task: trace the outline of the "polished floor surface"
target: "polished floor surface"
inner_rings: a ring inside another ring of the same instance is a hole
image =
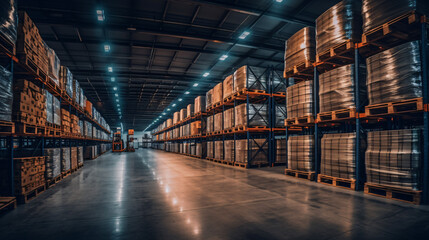
[[[429,206],[415,206],[366,195],[362,193],[339,189],[281,175],[283,167],[245,170],[221,165],[206,161],[150,149],[140,149],[133,153],[107,153],[92,161],[86,161],[83,169],[67,178],[32,201],[0,216],[0,239],[92,239],[257,239],[429,239]]]

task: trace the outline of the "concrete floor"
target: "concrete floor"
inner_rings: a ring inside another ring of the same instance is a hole
[[[202,160],[150,149],[141,149],[133,153],[107,153],[95,160],[86,162],[82,170],[67,178],[32,201],[0,216],[0,239],[146,239],[314,239],[429,239],[429,206],[417,206],[365,195],[360,192],[339,189],[289,177],[282,174],[284,167],[245,170],[221,165]]]

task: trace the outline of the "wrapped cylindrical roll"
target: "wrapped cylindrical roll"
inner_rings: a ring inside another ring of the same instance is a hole
[[[241,67],[234,72],[234,93],[241,91],[245,89],[252,90],[262,90],[266,91],[268,84],[268,73],[267,69],[258,67],[251,67],[246,65]]]
[[[264,164],[268,163],[268,144],[267,139],[243,139],[235,141],[235,162],[244,163],[248,163],[249,165],[253,165]]]
[[[214,141],[207,141],[207,158],[214,158]]]
[[[342,109],[355,108],[355,67],[354,63],[349,65],[346,65],[321,74],[319,76],[319,106],[320,112],[326,112],[338,110]],[[365,75],[366,75],[365,66],[361,66],[359,71],[360,89],[360,98],[361,102],[364,102],[366,98],[366,89],[362,86],[364,86],[366,80]]]
[[[367,87],[369,102],[370,105],[375,104],[422,97],[421,59],[420,56],[420,41],[412,41],[389,49],[369,57],[366,59],[367,67]]]
[[[234,122],[235,124],[234,117],[234,108],[230,108],[230,109],[225,110],[223,114],[224,129],[229,129],[233,127],[234,127]]]
[[[188,104],[187,107],[187,113],[186,117],[190,117],[194,115],[194,105],[192,104]]]
[[[367,138],[368,142],[368,146],[365,155],[367,182],[388,186],[407,188],[405,189],[420,190],[422,151],[421,143],[422,143],[421,129],[402,129],[400,130],[392,130],[368,132]]]
[[[44,153],[46,164],[46,178],[49,179],[55,178],[61,174],[61,149],[59,148],[46,148],[44,149]]]
[[[186,118],[187,114],[187,110],[188,109],[184,108],[180,110],[180,116],[179,121],[182,121]]]
[[[234,140],[225,140],[224,143],[224,150],[225,154],[224,156],[224,160],[231,162],[235,161],[234,160],[235,150],[234,145]]]
[[[306,62],[315,62],[315,49],[316,45],[315,34],[315,29],[312,27],[304,27],[293,35],[286,41],[285,46],[284,64],[287,71],[293,69],[293,67]]]
[[[206,105],[205,96],[197,96],[199,97],[195,98],[194,103],[194,114],[197,114],[205,111],[206,107],[205,107]]]
[[[70,147],[62,147],[61,150],[61,170],[62,172],[70,170]]]
[[[234,82],[233,75],[230,75],[224,79],[223,84],[223,98],[226,98],[232,95],[234,91]]]
[[[171,118],[166,120],[167,122],[167,127],[171,127],[173,124],[173,119],[172,120]]]
[[[224,145],[223,141],[219,140],[221,141],[214,141],[215,150],[214,151],[214,158],[218,160],[224,160]]]
[[[276,146],[276,158],[275,162],[278,163],[286,163],[286,156],[287,152],[286,151],[286,139],[277,139],[275,140]]]
[[[213,89],[209,89],[211,90],[207,91],[205,101],[206,99],[206,103],[205,104],[206,110],[210,108],[212,105],[212,101]]]
[[[249,127],[260,126],[268,126],[269,124],[268,112],[268,108],[267,104],[259,104],[261,103],[255,104],[249,104],[245,103],[235,107],[235,126],[245,126]]]
[[[287,92],[286,96],[287,100],[287,118],[293,118],[306,116],[313,115],[313,81],[303,81],[291,86],[287,88]]]
[[[422,14],[429,14],[429,2],[426,0],[397,0],[393,1],[389,0],[363,0],[362,3],[363,30],[365,32],[366,32],[406,13],[412,11],[416,11]]]
[[[173,116],[173,124],[177,124],[180,120],[179,121],[180,117],[180,112],[178,111],[174,113]]]
[[[223,114],[222,112],[220,113],[215,114],[214,119],[214,131],[219,131],[223,130]]]
[[[222,102],[223,100],[223,84],[224,83],[220,82],[213,88],[212,100],[212,104],[216,104]]]
[[[301,135],[297,136],[290,136],[288,140],[288,168],[290,169],[304,171],[314,171],[314,135]]]
[[[362,29],[361,2],[360,0],[343,0],[326,11],[316,19],[316,53],[321,54],[327,51],[331,48],[343,43],[350,39],[356,42],[361,40]]]
[[[340,178],[351,179],[355,179],[356,155],[355,147],[356,145],[356,133],[340,133],[336,134],[326,134],[322,136],[321,143],[321,174]]]

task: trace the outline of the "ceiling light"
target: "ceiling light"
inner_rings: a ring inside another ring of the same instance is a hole
[[[167,111],[170,111],[172,109],[168,108]]]
[[[190,94],[190,92],[188,91],[186,91],[185,94]]]
[[[128,27],[127,30],[132,31],[136,31],[136,28],[134,27]]]
[[[113,90],[116,91],[117,89],[117,87],[113,87]]]
[[[110,65],[108,68],[108,72],[113,72],[113,69]]]
[[[248,31],[244,31],[239,37],[239,39],[244,39],[251,33]]]
[[[116,99],[116,102],[119,102],[119,99]]]
[[[177,104],[173,104],[172,107],[175,107],[176,105]]]
[[[106,52],[110,52],[110,45],[106,44],[104,46],[104,51]]]
[[[219,60],[224,61],[227,57],[228,59],[228,55],[225,54],[223,55],[219,58]]]
[[[279,3],[283,2],[283,0],[274,0]]]
[[[105,20],[104,11],[105,10],[102,10],[98,9],[97,11],[96,9],[97,16],[97,20],[99,21],[103,21]]]
[[[162,113],[162,115],[166,115],[166,113]]]
[[[184,99],[180,98],[179,97],[178,101],[182,101]]]
[[[206,77],[210,75],[210,74],[211,73],[207,72],[203,74],[203,77]]]
[[[193,86],[193,87],[197,87],[199,84],[198,83],[194,83]]]
[[[119,105],[121,104],[117,104],[117,107],[121,106]]]
[[[115,82],[116,78],[115,80],[115,77],[111,77],[111,81],[114,82]]]
[[[115,93],[115,96],[118,97],[118,95],[119,94]]]

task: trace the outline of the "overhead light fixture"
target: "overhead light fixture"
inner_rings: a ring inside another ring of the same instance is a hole
[[[176,105],[177,104],[173,104],[172,107],[175,107]]]
[[[96,9],[97,16],[97,20],[100,21],[104,21],[105,19],[104,10],[98,9],[97,11]]]
[[[193,86],[193,87],[197,87],[199,84],[198,83],[194,83]]]
[[[120,107],[120,104],[117,104],[117,107]]]
[[[119,99],[116,99],[116,102],[119,102]]]
[[[168,108],[167,111],[170,111],[172,109]]]
[[[117,89],[117,87],[113,87],[113,90],[116,91]]]
[[[211,73],[207,72],[203,74],[203,77],[206,77],[210,75],[210,74]]]
[[[185,94],[190,94],[190,92],[188,91],[186,91]]]
[[[111,77],[111,82],[115,82],[116,78],[115,80],[115,77]]]
[[[136,28],[134,27],[128,27],[127,30],[132,31],[136,31]]]
[[[119,94],[115,93],[115,96],[118,97],[118,95]]]
[[[251,33],[248,31],[244,31],[239,37],[239,39],[244,39]]]
[[[228,55],[225,54],[223,55],[219,58],[219,60],[224,61],[227,57],[228,59]]]
[[[108,68],[108,72],[113,72],[113,69],[110,65]]]
[[[111,48],[110,49],[110,45],[106,44],[104,46],[104,51],[106,52],[110,52]]]
[[[279,3],[283,2],[283,0],[274,0]]]
[[[166,115],[166,113],[162,113],[162,115]]]
[[[184,99],[180,98],[179,97],[178,101],[182,101]]]

